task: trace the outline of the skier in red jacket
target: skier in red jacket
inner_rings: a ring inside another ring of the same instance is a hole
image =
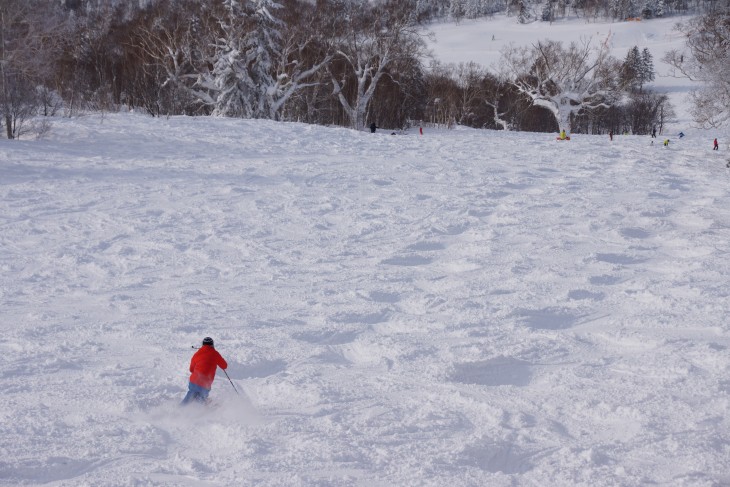
[[[227,369],[227,363],[219,353],[214,349],[214,342],[212,338],[207,337],[203,339],[202,346],[193,356],[191,360],[190,367],[191,376],[189,382],[189,389],[187,394],[181,403],[181,406],[187,404],[191,401],[195,401],[205,403],[208,397],[212,384],[214,380],[217,367]]]

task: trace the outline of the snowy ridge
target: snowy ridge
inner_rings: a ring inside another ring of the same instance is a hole
[[[554,135],[466,130],[432,131],[402,136],[262,121],[109,115],[57,120],[49,139],[38,142],[0,140],[0,298],[3,330],[0,359],[4,391],[0,398],[0,485],[263,485],[268,486],[415,485],[722,485],[730,483],[729,407],[730,337],[730,192],[724,151],[711,151],[711,138],[693,133],[665,148],[646,137],[575,136],[570,142],[556,142]],[[178,409],[186,387],[190,346],[212,335],[242,396],[238,397],[222,373],[213,385],[214,410]]]

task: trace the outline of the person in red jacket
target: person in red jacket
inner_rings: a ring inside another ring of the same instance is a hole
[[[193,356],[189,367],[191,374],[189,381],[189,390],[180,405],[188,404],[191,401],[195,401],[205,403],[208,397],[218,367],[226,369],[228,364],[225,360],[214,347],[214,342],[212,338],[207,337],[203,339],[202,346]]]

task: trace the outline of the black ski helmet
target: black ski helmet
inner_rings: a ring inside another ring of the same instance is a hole
[[[205,337],[202,342],[203,346],[208,345],[212,347],[214,346],[214,342],[212,338],[210,337]]]

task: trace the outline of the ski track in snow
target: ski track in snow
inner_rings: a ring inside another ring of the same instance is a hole
[[[57,120],[47,141],[0,141],[0,295],[3,327],[0,485],[264,485],[268,486],[427,485],[726,485],[730,483],[729,370],[730,174],[701,132],[662,148],[645,137],[576,136],[566,144],[547,134],[425,130],[425,136],[358,133],[346,129],[257,121],[108,115]],[[237,396],[221,373],[212,390],[217,409],[177,408],[186,388],[191,347],[207,334],[214,337],[241,396]]]

